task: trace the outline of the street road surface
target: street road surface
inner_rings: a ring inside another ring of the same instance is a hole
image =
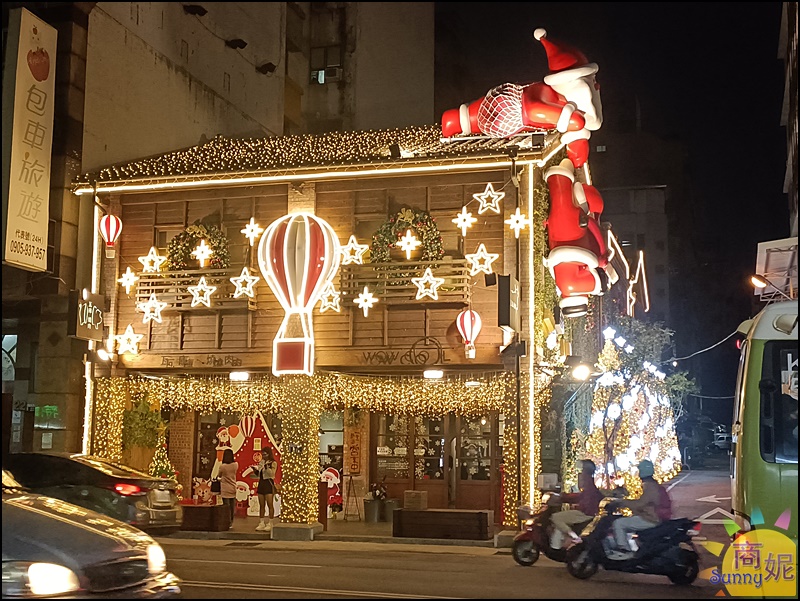
[[[518,566],[511,557],[510,550],[481,547],[326,541],[291,542],[287,541],[261,541],[199,540],[162,538],[170,570],[183,579],[184,598],[300,599],[345,598],[532,598],[536,599],[573,598],[591,599],[710,598],[719,593],[719,588],[700,578],[690,587],[672,585],[666,576],[638,575],[600,571],[589,580],[581,581],[570,576],[563,565],[542,557],[533,567]],[[673,482],[671,493],[676,516],[698,517],[716,509],[730,511],[729,479],[725,472],[695,471],[682,473]],[[727,545],[729,540],[722,524],[711,523],[703,526],[700,535]],[[719,564],[718,558],[700,548],[702,570]],[[723,518],[718,513],[708,519]]]

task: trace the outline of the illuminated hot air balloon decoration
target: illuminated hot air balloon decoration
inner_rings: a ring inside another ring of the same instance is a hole
[[[268,226],[260,240],[258,250],[259,267],[265,279],[286,313],[273,343],[273,374],[301,374],[312,375],[314,368],[314,343],[312,319],[312,311],[327,284],[333,279],[339,267],[341,255],[339,241],[333,229],[325,220],[308,213],[296,213],[281,217]]]
[[[456,324],[459,332],[464,340],[466,357],[470,359],[474,359],[476,355],[475,340],[479,334],[482,326],[481,318],[476,311],[470,309],[460,312],[456,319]]]
[[[105,254],[107,258],[115,258],[115,243],[122,231],[122,223],[121,219],[114,215],[106,214],[100,220],[99,228],[101,235],[106,243],[106,250]]]

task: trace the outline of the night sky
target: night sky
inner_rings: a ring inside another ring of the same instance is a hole
[[[688,176],[692,203],[701,203],[684,233],[694,243],[693,264],[678,266],[698,283],[694,289],[696,313],[686,324],[671,323],[679,357],[710,346],[727,335],[753,313],[753,291],[747,280],[754,269],[758,242],[789,237],[788,198],[782,191],[786,158],[786,128],[779,123],[784,90],[783,63],[778,57],[781,2],[691,3],[611,3],[523,2],[461,3],[436,3],[436,115],[482,96],[491,88],[504,82],[527,83],[541,80],[549,72],[545,50],[532,36],[534,28],[545,27],[550,37],[580,49],[590,61],[598,64],[604,114],[603,131],[630,132],[634,103],[640,103],[642,131],[684,143],[688,151]],[[733,393],[738,352],[733,340],[680,365],[701,380],[703,395],[724,396]],[[729,425],[731,403],[719,401],[713,415]]]

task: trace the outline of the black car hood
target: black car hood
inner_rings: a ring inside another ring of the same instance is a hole
[[[2,551],[3,561],[15,560],[28,561],[48,561],[71,567],[77,567],[126,558],[146,557],[146,547],[154,542],[150,536],[122,522],[95,512],[49,497],[30,493],[10,494],[4,493],[2,501]]]

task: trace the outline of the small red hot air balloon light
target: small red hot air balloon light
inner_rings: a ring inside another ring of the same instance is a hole
[[[334,229],[324,220],[310,213],[295,213],[281,217],[268,226],[260,240],[258,250],[259,267],[265,279],[286,313],[273,342],[272,370],[275,375],[288,374],[301,374],[312,375],[314,370],[314,345],[312,311],[326,287],[336,274],[340,263],[340,244]]]
[[[106,243],[106,258],[115,258],[115,243],[122,231],[122,220],[115,215],[107,214],[101,218],[99,226],[100,233]]]
[[[475,340],[480,332],[482,324],[479,314],[475,310],[468,309],[459,313],[456,320],[456,324],[459,332],[464,340],[466,357],[469,359],[474,359],[476,355]]]

